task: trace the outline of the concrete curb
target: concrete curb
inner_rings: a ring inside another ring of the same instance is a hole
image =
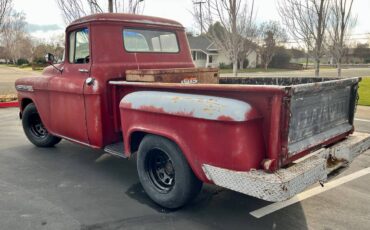
[[[19,102],[17,101],[13,101],[9,102],[0,102],[0,108],[4,108],[17,107],[19,106]]]

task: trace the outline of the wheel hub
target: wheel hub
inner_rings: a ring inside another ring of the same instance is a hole
[[[175,182],[175,171],[172,162],[166,153],[160,150],[159,150],[150,154],[148,161],[148,167],[149,177],[153,183],[156,187],[158,189],[161,191],[168,191],[174,186]]]
[[[46,136],[48,133],[46,129],[42,123],[40,117],[36,114],[34,114],[30,119],[30,129],[33,135],[35,135],[37,137],[42,138],[46,137]]]

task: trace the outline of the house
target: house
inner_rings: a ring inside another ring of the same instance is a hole
[[[231,63],[230,59],[227,56],[222,50],[215,46],[215,43],[210,40],[210,39],[203,35],[195,37],[188,35],[188,39],[191,52],[193,61],[197,67],[218,67],[222,64],[226,65],[230,65]],[[247,56],[248,62],[247,68],[255,68],[258,62],[258,57],[257,52],[253,51]]]

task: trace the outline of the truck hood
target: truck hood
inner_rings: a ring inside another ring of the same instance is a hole
[[[15,87],[17,90],[18,91],[32,91],[36,89],[43,89],[47,88],[47,82],[46,77],[41,75],[41,76],[24,77],[24,78],[17,79],[15,82]]]

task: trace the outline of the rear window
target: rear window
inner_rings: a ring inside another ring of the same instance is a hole
[[[124,46],[127,52],[150,52],[171,53],[175,53],[179,52],[179,48],[177,38],[175,32],[163,31],[150,30],[136,29],[123,29],[123,36]]]

